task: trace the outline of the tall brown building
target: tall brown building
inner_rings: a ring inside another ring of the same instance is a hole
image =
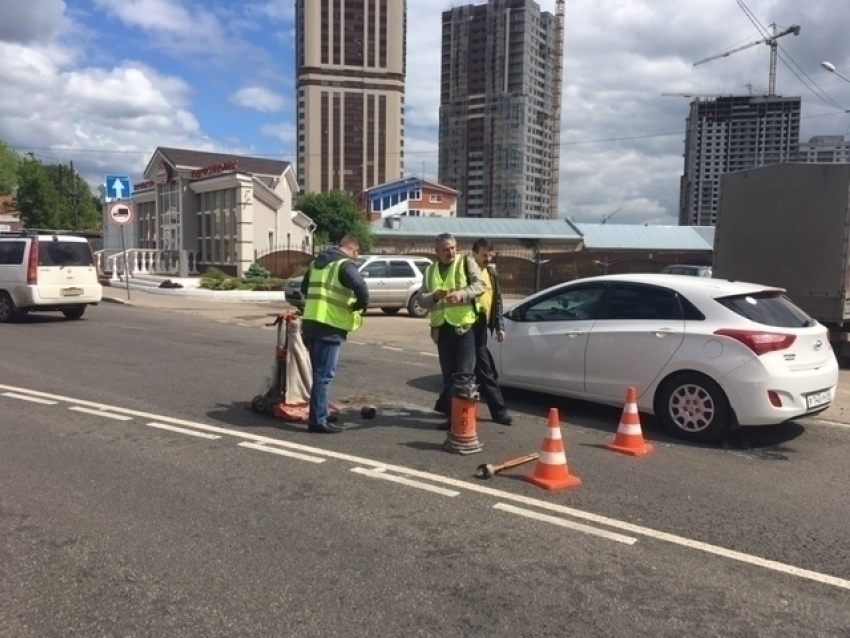
[[[399,178],[403,175],[404,103],[406,27],[406,0],[296,0],[296,27],[297,125],[298,130],[297,177],[301,193],[325,193],[331,190],[342,190],[355,195],[374,185]]]

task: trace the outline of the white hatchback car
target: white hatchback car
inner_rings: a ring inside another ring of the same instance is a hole
[[[784,295],[784,290],[751,283],[679,275],[631,274],[594,277],[561,284],[526,298],[505,313],[506,339],[501,343],[491,340],[489,346],[496,361],[499,384],[622,407],[628,386],[636,387],[640,411],[656,415],[671,433],[691,441],[713,441],[730,427],[775,424],[828,409],[835,396],[839,368],[825,327],[806,315]]]
[[[73,235],[39,233],[35,231],[0,232],[0,323],[10,321],[28,312],[61,311],[67,319],[78,319],[83,316],[86,306],[98,304],[102,299],[103,290],[99,280],[90,244],[85,238]]]

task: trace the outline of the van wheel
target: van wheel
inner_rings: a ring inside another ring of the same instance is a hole
[[[85,311],[85,306],[76,307],[64,310],[62,312],[66,319],[72,320],[76,320],[80,319],[83,315]]]
[[[420,294],[416,293],[410,298],[407,309],[410,315],[417,318],[425,318],[428,314],[428,310],[422,307],[419,302],[420,298]]]
[[[388,315],[397,315],[401,308],[383,307],[381,309],[383,313],[387,314]]]
[[[0,323],[10,322],[17,318],[20,314],[10,296],[7,292],[0,291]]]
[[[710,378],[698,373],[680,373],[667,380],[656,395],[656,414],[666,429],[673,435],[683,439],[695,442],[710,442],[716,440],[729,428],[731,420],[731,410],[726,396],[722,389]]]

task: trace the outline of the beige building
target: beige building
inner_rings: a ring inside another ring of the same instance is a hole
[[[257,254],[284,245],[308,248],[312,245],[313,222],[301,212],[293,210],[293,197],[298,188],[292,166],[286,161],[159,147],[149,162],[144,173],[144,180],[134,185],[132,198],[135,210],[135,247],[139,249],[141,271],[155,272],[161,270],[163,260],[178,260],[181,275],[203,271],[211,265],[240,277],[256,259]]]
[[[332,3],[312,0],[296,0],[296,43],[298,166],[297,181],[301,193],[326,193],[332,190],[340,190],[354,196],[373,185],[402,177],[404,168],[404,105],[406,22],[406,0],[336,0]]]

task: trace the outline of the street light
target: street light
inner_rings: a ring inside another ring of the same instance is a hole
[[[821,62],[821,66],[828,71],[836,75],[842,79],[846,82],[850,83],[850,78],[846,77],[837,71],[836,67],[831,63],[827,61]]]

